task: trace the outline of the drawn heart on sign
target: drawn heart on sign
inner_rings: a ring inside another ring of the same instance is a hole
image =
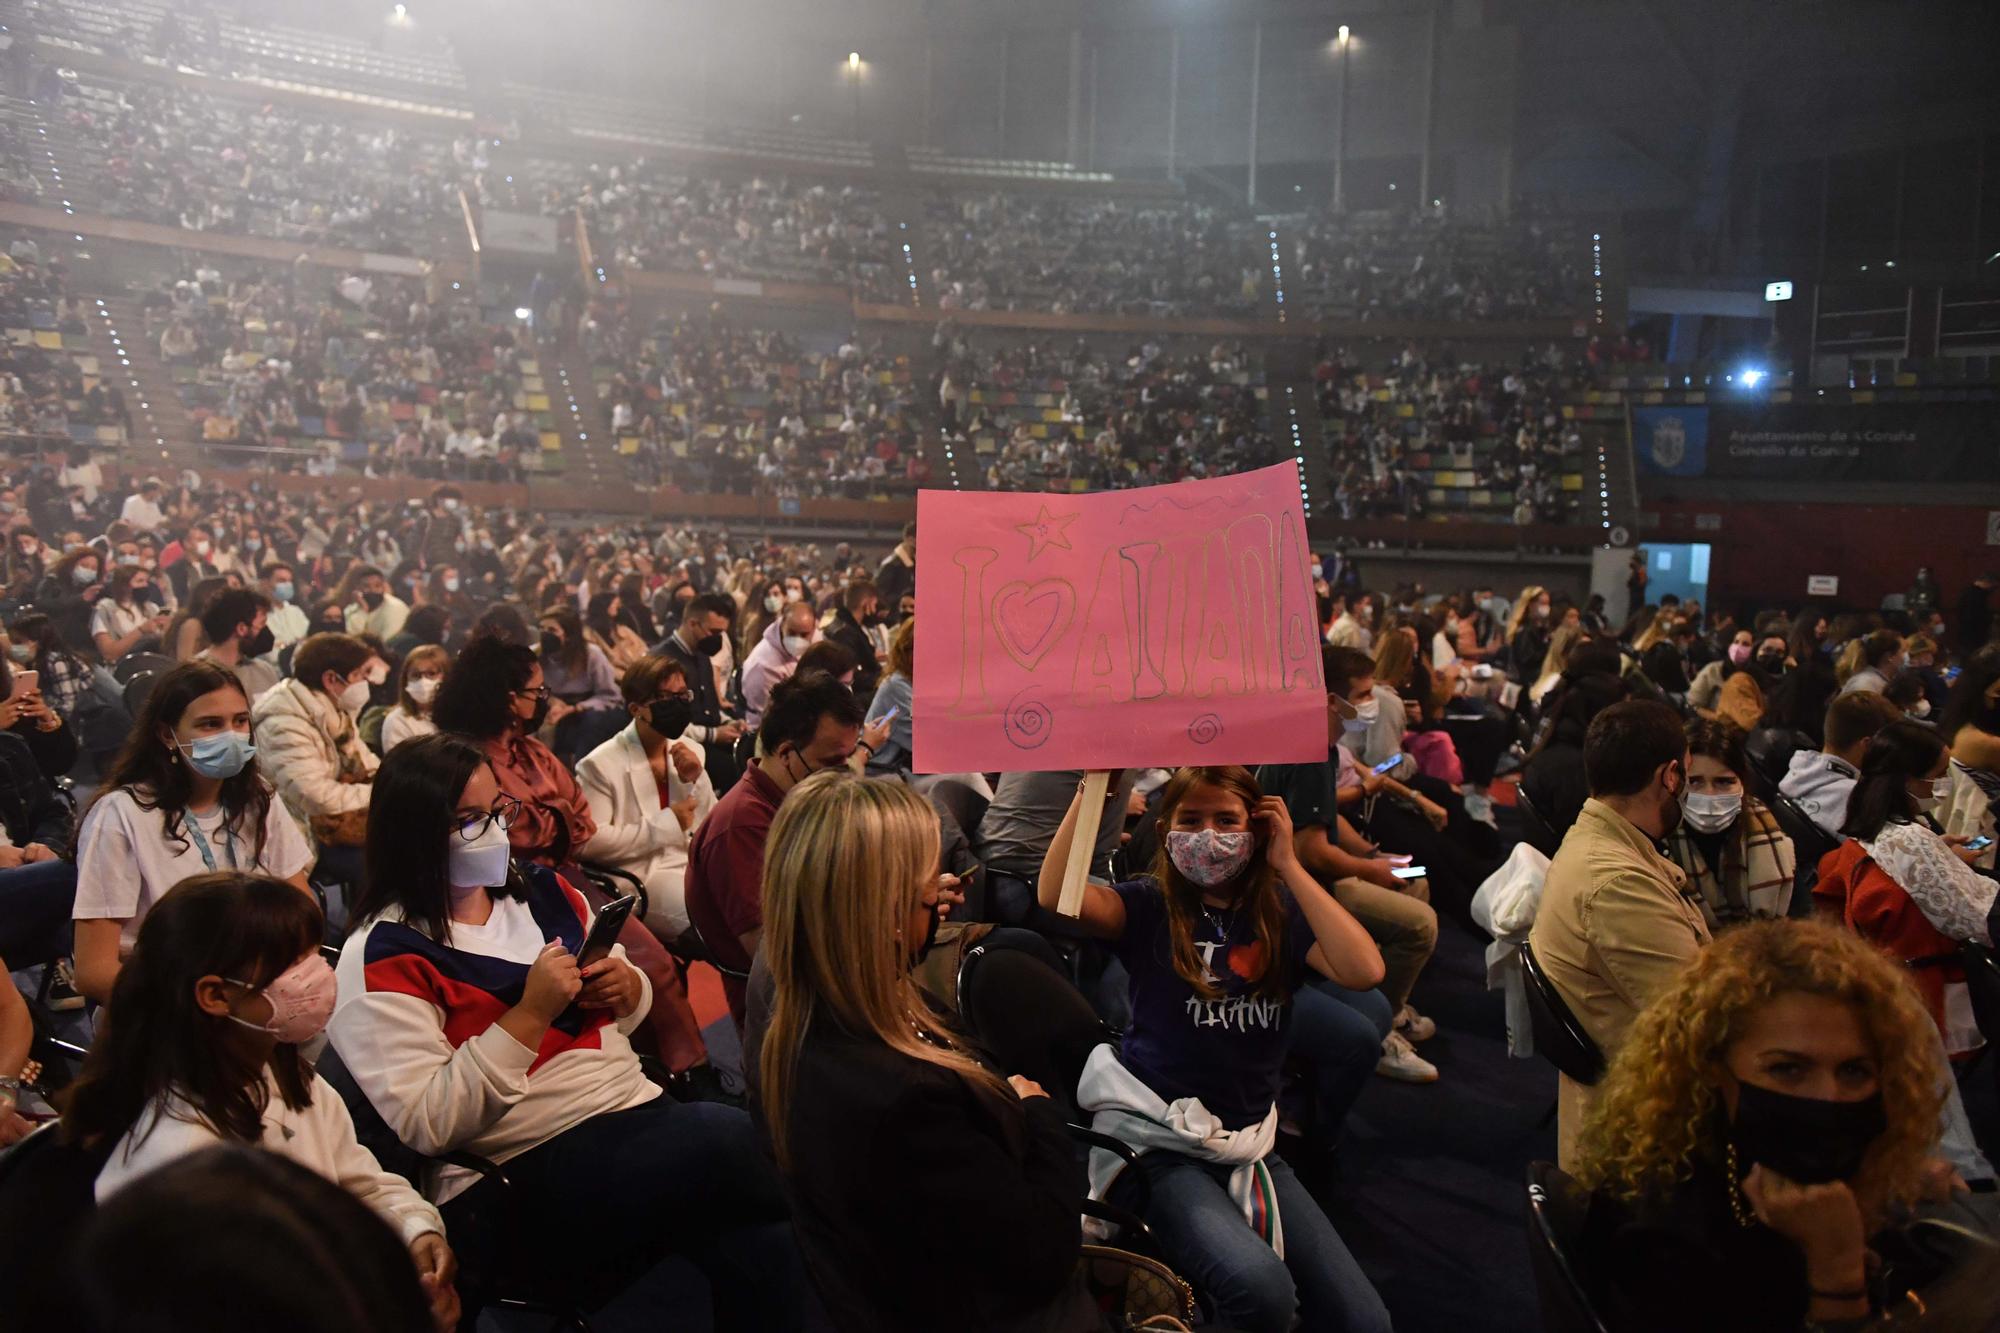
[[[1003,586],[994,597],[994,621],[1002,648],[1024,670],[1033,671],[1065,634],[1074,615],[1075,591],[1065,579],[1046,579],[1033,584],[1017,581]]]

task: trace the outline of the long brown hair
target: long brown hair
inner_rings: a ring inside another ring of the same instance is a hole
[[[787,793],[769,833],[762,877],[765,927],[760,951],[774,979],[774,1003],[760,1056],[761,1096],[774,1152],[781,1168],[788,1166],[795,1061],[813,1023],[832,1022],[850,1034],[878,1042],[905,1057],[939,1067],[997,1094],[1007,1091],[997,1076],[951,1038],[947,1021],[924,997],[909,972],[909,942],[899,938],[939,862],[939,823],[930,804],[901,783],[865,780],[835,769],[813,775]]]
[[[1202,918],[1202,888],[1180,873],[1167,853],[1167,834],[1180,805],[1197,787],[1213,786],[1241,798],[1248,813],[1264,795],[1249,768],[1234,765],[1179,768],[1163,790],[1157,821],[1161,835],[1151,874],[1161,888],[1166,908],[1173,966],[1177,974],[1203,999],[1219,999],[1220,993],[1210,982],[1194,947],[1195,924]],[[1255,925],[1255,940],[1263,946],[1264,967],[1253,993],[1275,999],[1287,999],[1284,970],[1279,964],[1283,954],[1287,912],[1261,835],[1257,835],[1257,844],[1250,865],[1233,884],[1221,887],[1235,895],[1236,910],[1247,912]]]

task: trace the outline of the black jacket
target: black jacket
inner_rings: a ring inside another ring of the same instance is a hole
[[[825,638],[838,644],[853,654],[858,664],[852,692],[865,709],[880,682],[881,668],[873,646],[864,628],[849,609],[843,606],[836,610],[833,619],[825,630]]]
[[[893,611],[897,609],[901,598],[914,590],[914,565],[905,563],[893,550],[880,564],[874,579],[881,604],[886,610]]]
[[[0,731],[0,819],[12,844],[18,847],[37,842],[58,851],[68,848],[71,829],[71,813],[68,805],[60,798],[50,780],[45,777],[26,741],[11,732]]]
[[[845,1333],[934,1333],[940,1329],[988,1331],[1077,1327],[1050,1320],[1051,1307],[1065,1305],[1080,1252],[1078,1205],[1086,1193],[1085,1172],[1055,1103],[1047,1097],[1019,1101],[975,1088],[954,1074],[850,1035],[823,1015],[816,1017],[800,1050],[791,1100],[789,1186],[796,1232],[832,1321]]]

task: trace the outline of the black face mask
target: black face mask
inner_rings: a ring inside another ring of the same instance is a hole
[[[1738,1109],[1729,1135],[1736,1148],[1738,1170],[1745,1172],[1758,1163],[1796,1183],[1807,1185],[1849,1180],[1858,1172],[1869,1147],[1887,1131],[1887,1120],[1880,1092],[1859,1101],[1835,1101],[1794,1096],[1745,1082],[1740,1084]]]
[[[935,943],[941,921],[941,910],[942,898],[927,907],[928,921],[923,941],[911,951],[909,961],[912,968],[921,963]]]
[[[540,635],[540,650],[544,655],[553,656],[560,652],[563,646],[563,640],[560,635],[553,631],[543,630]]]
[[[240,652],[247,657],[258,657],[269,653],[274,646],[274,632],[267,626],[253,635],[240,640]]]
[[[1755,659],[1756,665],[1767,675],[1774,677],[1782,675],[1785,668],[1785,656],[1781,653],[1759,653]]]
[[[384,600],[384,594],[380,592],[362,592],[362,600],[369,610],[379,609]]]
[[[693,702],[686,700],[671,699],[654,701],[649,708],[648,724],[655,732],[670,738],[679,737],[691,722],[693,714]]]
[[[524,724],[524,732],[530,734],[539,731],[545,723],[550,709],[550,700],[546,696],[537,700],[533,712]]]
[[[723,637],[719,631],[708,635],[696,641],[693,645],[693,651],[704,657],[711,657],[722,649]]]

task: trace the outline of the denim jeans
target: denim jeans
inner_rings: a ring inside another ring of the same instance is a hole
[[[806,1321],[808,1281],[776,1169],[759,1149],[748,1113],[716,1103],[678,1103],[664,1096],[625,1111],[593,1117],[503,1164],[519,1196],[518,1215],[534,1230],[521,1251],[541,1257],[560,1272],[587,1267],[635,1279],[669,1253],[687,1257],[709,1278],[717,1333],[799,1328]],[[484,1181],[444,1204],[442,1212],[450,1232],[490,1208],[498,1185]]]
[[[76,865],[67,860],[51,860],[0,870],[0,957],[9,969],[19,969],[50,962],[71,952],[71,917],[76,889]]]
[[[1247,1333],[1287,1333],[1298,1316],[1301,1333],[1387,1333],[1391,1326],[1388,1310],[1318,1205],[1282,1158],[1265,1159],[1278,1200],[1286,1251],[1283,1261],[1252,1229],[1225,1189],[1229,1168],[1169,1152],[1155,1150],[1125,1170],[1111,1192],[1111,1202],[1130,1208],[1138,1201],[1169,1265],[1191,1282],[1212,1307],[1215,1323]]]
[[[1315,977],[1293,995],[1292,1053],[1311,1065],[1318,1099],[1312,1129],[1318,1142],[1331,1143],[1347,1113],[1373,1073],[1382,1053],[1381,1046],[1393,1023],[1394,1011],[1382,990],[1354,991]]]

